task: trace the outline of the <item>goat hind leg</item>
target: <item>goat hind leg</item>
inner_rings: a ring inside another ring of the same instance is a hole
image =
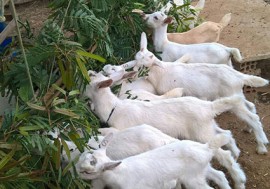
[[[208,179],[215,182],[219,187],[221,189],[231,189],[231,187],[229,185],[228,181],[225,176],[225,174],[221,171],[219,171],[215,169],[209,165],[207,173],[207,179]]]
[[[230,140],[230,141],[227,145],[226,143],[226,147],[232,152],[232,155],[236,158],[234,159],[238,159],[238,158],[240,154],[240,150],[237,146],[236,142],[232,135],[231,131],[222,129],[223,128],[218,127],[218,125],[216,125],[216,128],[215,126],[217,132],[220,133],[224,134],[228,136],[229,136]]]
[[[229,172],[231,176],[234,181],[235,189],[245,189],[246,178],[245,174],[238,163],[234,160],[232,156],[230,151],[219,148],[214,154],[214,158],[216,158],[220,164],[226,168]]]
[[[265,145],[266,144],[270,143],[269,142],[264,131],[258,115],[253,113],[247,109],[245,105],[242,105],[237,108],[238,109],[233,110],[236,115],[242,120],[245,121],[252,130],[253,131],[256,138],[257,144],[257,152],[260,154],[265,154],[267,153],[267,149]]]

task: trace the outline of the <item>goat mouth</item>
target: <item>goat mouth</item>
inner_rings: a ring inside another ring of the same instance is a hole
[[[96,173],[94,172],[82,171],[79,173],[83,174],[92,175]]]
[[[90,180],[95,179],[98,177],[97,173],[95,172],[81,171],[80,173],[80,177],[84,179]]]

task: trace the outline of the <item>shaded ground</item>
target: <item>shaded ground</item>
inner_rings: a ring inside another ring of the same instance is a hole
[[[270,54],[270,7],[269,0],[206,0],[206,5],[201,15],[207,20],[215,21],[218,22],[225,13],[232,12],[232,20],[230,25],[223,30],[220,42],[226,45],[239,48],[245,58],[252,57],[261,54]],[[266,155],[259,155],[255,153],[256,143],[253,134],[246,133],[241,130],[245,127],[245,123],[242,122],[233,115],[227,112],[226,114],[219,116],[217,120],[222,128],[230,129],[233,133],[238,145],[242,152],[239,161],[247,176],[247,189],[255,188],[260,189],[270,189],[270,154]],[[17,11],[22,19],[28,19],[34,29],[39,28],[48,15],[50,10],[46,6],[48,1],[44,0],[40,0],[17,6]],[[257,93],[247,94],[248,99],[256,104],[257,110],[259,115],[262,120],[266,134],[270,139],[270,87],[266,87],[259,90],[262,93]]]

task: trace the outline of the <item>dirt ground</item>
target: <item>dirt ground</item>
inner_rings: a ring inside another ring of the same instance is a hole
[[[220,43],[228,46],[235,47],[239,48],[244,58],[249,58],[258,55],[270,54],[270,34],[269,30],[270,26],[270,1],[268,0],[205,0],[205,7],[201,13],[201,17],[202,17],[206,20],[218,22],[226,13],[232,13],[232,18],[230,24],[223,31],[221,35]]]
[[[251,59],[259,55],[270,55],[270,13],[270,0],[206,0],[205,9],[201,12],[201,16],[206,20],[218,22],[224,14],[231,12],[232,14],[232,18],[230,23],[221,33],[220,43],[229,46],[239,48],[244,59]],[[243,130],[246,124],[230,113],[226,113],[226,114],[219,116],[217,120],[221,127],[232,131],[238,145],[241,150],[241,154],[238,161],[241,165],[245,172],[247,177],[247,181],[246,188],[249,189],[255,188],[260,189],[270,189],[270,154],[264,155],[259,155],[255,153],[256,144],[254,135],[244,132]],[[257,92],[246,94],[247,98],[256,105],[257,111],[262,123],[264,126],[264,130],[268,138],[270,138],[270,100],[269,96],[270,92],[270,86],[258,89],[256,89]]]
[[[222,33],[220,43],[233,47],[239,48],[244,58],[247,58],[262,54],[270,54],[270,4],[270,0],[206,0],[206,4],[204,9],[201,14],[203,19],[218,22],[225,13],[232,12],[232,19],[230,24],[226,27]],[[246,189],[250,189],[254,188],[259,189],[270,189],[270,153],[266,155],[259,155],[255,153],[256,145],[254,135],[244,132],[243,130],[246,124],[241,121],[229,112],[218,117],[217,120],[221,127],[225,129],[230,129],[233,133],[238,145],[241,150],[241,154],[239,160],[238,160],[245,172],[247,177]],[[48,1],[44,0],[41,0],[17,6],[17,11],[22,19],[28,19],[34,29],[38,29],[42,23],[44,18],[48,17],[49,10],[46,6]],[[259,115],[264,126],[264,130],[269,139],[270,137],[270,87],[259,88],[255,93],[246,94],[247,98],[256,104],[258,115]]]

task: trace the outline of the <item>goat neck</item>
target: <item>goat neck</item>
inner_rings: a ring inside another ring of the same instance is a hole
[[[154,47],[156,52],[162,52],[162,49],[163,51],[165,45],[169,42],[167,36],[167,26],[169,25],[165,24],[163,26],[156,28],[154,28],[153,33],[153,37]]]
[[[111,92],[110,88],[102,88],[104,89],[99,89],[99,90],[93,98],[92,100],[94,104],[95,110],[95,112],[98,116],[103,122],[106,122],[110,115],[112,110],[115,109],[116,106],[119,101],[119,99]]]

